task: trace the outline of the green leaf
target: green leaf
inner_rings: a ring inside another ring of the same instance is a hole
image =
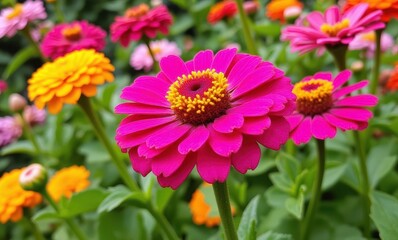
[[[183,9],[187,9],[188,7],[188,1],[184,0],[171,0],[169,1],[175,4],[181,8]]]
[[[326,169],[325,174],[322,185],[322,189],[324,190],[329,188],[333,186],[342,176],[345,172],[347,167],[347,163],[346,162],[334,161],[327,161],[326,164]]]
[[[145,203],[146,197],[145,199],[145,195],[141,192],[132,192],[127,188],[123,186],[118,186],[113,188],[109,191],[112,192],[102,201],[97,210],[98,213],[107,212],[109,212],[113,210],[128,200],[132,200],[131,201],[135,200],[139,202]]]
[[[2,78],[6,79],[10,77],[15,71],[19,69],[21,65],[25,63],[26,61],[35,56],[38,56],[38,53],[36,48],[32,46],[31,46],[20,50],[16,55],[14,55],[10,63],[8,63],[7,67],[4,72]]]
[[[368,156],[367,162],[368,166],[368,171],[369,181],[372,188],[376,187],[378,183],[388,172],[392,170],[395,165],[396,161],[396,156],[391,156],[393,147],[395,146],[395,142],[392,142],[388,144],[381,144],[376,146],[372,148]]]
[[[258,221],[257,216],[257,211],[260,198],[260,196],[255,196],[250,202],[243,212],[241,220],[237,231],[238,237],[239,239],[244,240],[250,240],[255,239],[256,233],[255,235],[256,226]]]
[[[99,189],[90,189],[74,194],[71,198],[66,200],[60,201],[59,205],[60,209],[60,215],[65,218],[70,218],[81,214],[86,212],[93,211],[98,207],[108,194],[105,190],[97,188]]]
[[[284,206],[284,204],[289,197],[289,195],[285,192],[282,191],[275,186],[271,186],[271,187],[267,189],[265,194],[267,202],[267,203],[273,207],[278,208],[283,208]]]
[[[398,223],[398,199],[387,194],[382,192],[374,191],[371,195],[372,202],[371,211],[371,217],[379,231],[381,239],[386,240],[393,240],[397,238],[398,234],[397,221]]]
[[[290,234],[275,233],[271,231],[269,231],[261,235],[256,239],[258,240],[293,240],[293,239]]]
[[[304,190],[302,189],[299,194],[298,198],[291,198],[293,197],[288,198],[285,202],[285,207],[287,210],[289,212],[294,215],[298,220],[302,219],[304,210],[305,197]]]
[[[22,140],[17,142],[16,142],[9,145],[1,149],[0,154],[0,155],[5,156],[5,155],[21,153],[26,154],[34,155],[35,153],[35,149],[31,142],[27,140]]]
[[[263,22],[255,25],[254,28],[256,34],[264,36],[275,37],[279,36],[281,31],[281,25],[279,24],[274,23],[270,22],[266,21],[268,22]]]
[[[157,189],[155,197],[156,205],[159,211],[162,212],[169,202],[174,192],[172,189],[168,188],[161,188]]]
[[[184,16],[175,19],[175,23],[171,26],[170,31],[170,35],[176,35],[180,34],[184,32],[190,28],[194,25],[194,22],[191,16],[189,15],[182,15]]]
[[[50,207],[45,207],[47,208],[42,209],[37,212],[36,213],[32,218],[33,221],[37,221],[49,219],[60,219],[62,218],[54,209]]]

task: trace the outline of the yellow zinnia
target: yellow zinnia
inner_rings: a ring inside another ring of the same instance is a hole
[[[55,114],[61,110],[64,103],[72,104],[76,104],[80,98],[82,94],[88,97],[96,95],[96,86],[104,83],[105,81],[112,82],[114,78],[113,74],[114,68],[109,59],[105,57],[103,53],[99,53],[91,49],[85,49],[83,50],[75,51],[58,58],[55,61],[46,63],[34,73],[28,81],[28,95],[30,100],[34,102],[39,109],[43,109],[47,103],[49,112]]]
[[[14,222],[18,221],[22,218],[23,214],[23,207],[33,207],[37,205],[42,202],[42,196],[38,193],[31,191],[26,191],[22,189],[19,183],[19,177],[23,169],[16,169],[4,174],[0,179],[0,222],[4,224],[10,220]]]
[[[47,190],[49,194],[54,201],[58,202],[61,198],[63,196],[69,199],[73,193],[81,191],[87,188],[90,184],[89,180],[88,180],[90,173],[84,166],[72,166],[70,167],[64,168],[55,173],[53,177],[49,181],[47,185]]]

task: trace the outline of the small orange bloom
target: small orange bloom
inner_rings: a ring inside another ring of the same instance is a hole
[[[106,82],[112,82],[114,78],[113,74],[114,68],[109,59],[105,57],[103,53],[97,52],[91,49],[85,49],[72,52],[58,58],[52,62],[46,63],[34,73],[28,81],[28,96],[30,100],[34,102],[39,109],[43,109],[47,103],[49,112],[55,114],[59,112],[65,103],[72,104],[76,104],[83,93],[86,97],[96,96],[97,86]]]
[[[386,22],[390,21],[391,18],[398,18],[398,0],[346,0],[346,2],[344,8],[345,11],[358,4],[363,3],[368,3],[369,7],[367,12],[371,12],[377,10],[383,10],[382,21]]]
[[[397,91],[398,89],[398,63],[395,68],[392,72],[387,82],[386,86],[388,90],[393,91]]]
[[[284,23],[285,21],[284,15],[284,11],[288,8],[292,7],[296,7],[303,8],[303,4],[300,1],[296,0],[271,0],[271,2],[267,4],[266,9],[266,16],[272,20],[278,20]]]
[[[209,13],[208,14],[207,19],[209,23],[214,24],[227,17],[233,17],[237,12],[237,6],[234,0],[224,0],[220,2],[219,2],[213,6],[211,8]]]
[[[55,173],[55,174],[50,180],[47,185],[47,190],[52,199],[57,202],[61,199],[62,196],[69,198],[71,197],[73,193],[82,191],[87,188],[90,184],[89,180],[88,180],[90,173],[84,166],[72,166],[70,167],[64,168]]]
[[[22,189],[19,182],[19,178],[21,173],[24,169],[16,169],[4,174],[0,179],[0,222],[4,224],[10,220],[14,222],[18,221],[22,218],[23,214],[23,208],[27,207],[31,208],[41,203],[42,201],[42,196],[38,193],[31,191],[26,191]]]

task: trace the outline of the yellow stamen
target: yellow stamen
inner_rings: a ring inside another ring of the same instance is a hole
[[[332,37],[333,37],[337,36],[340,31],[350,26],[350,22],[349,19],[345,19],[332,25],[326,23],[322,24],[321,29],[322,32]]]
[[[62,35],[67,39],[71,41],[75,41],[80,39],[81,37],[81,27],[79,25],[75,25],[73,26],[67,27],[62,30]]]
[[[8,21],[9,20],[10,20],[16,17],[17,17],[22,14],[23,9],[23,5],[18,3],[14,6],[12,13],[11,11],[6,17]]]
[[[294,85],[293,92],[297,98],[296,103],[297,101],[297,108],[299,112],[308,115],[312,115],[321,113],[325,111],[331,107],[333,102],[332,101],[333,84],[331,81],[320,79],[312,79],[308,81],[303,81],[298,83]]]
[[[141,4],[139,5],[126,10],[125,14],[124,16],[128,18],[137,18],[142,16],[146,14],[149,10],[149,6],[146,4]]]

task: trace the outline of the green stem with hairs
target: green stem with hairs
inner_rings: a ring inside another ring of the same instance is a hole
[[[151,47],[150,46],[150,40],[148,38],[144,38],[144,42],[148,49],[148,51],[153,61],[153,69],[155,72],[159,71],[160,67],[159,69],[159,64],[156,59],[155,56],[155,55]]]
[[[237,234],[233,220],[231,211],[231,207],[229,198],[229,194],[227,184],[226,182],[221,183],[217,182],[216,181],[213,185],[213,189],[215,196],[220,216],[225,235],[226,239],[227,240],[238,240]]]
[[[65,22],[65,18],[63,12],[61,8],[61,1],[57,0],[56,1],[54,4],[53,3],[55,10],[58,22],[62,23]]]
[[[376,40],[375,45],[376,43],[376,48],[374,58],[373,73],[371,83],[370,81],[369,93],[375,95],[377,92],[377,87],[379,82],[381,55],[381,37],[383,30],[384,29],[379,29],[375,31],[376,36]]]
[[[244,10],[243,5],[243,0],[236,0],[236,3],[238,8],[239,14],[243,29],[244,37],[249,54],[250,53],[254,55],[258,55],[258,52],[256,46],[255,41],[249,27],[249,20]]]
[[[134,179],[129,174],[127,170],[126,166],[123,161],[115,151],[114,147],[109,140],[108,136],[106,134],[102,124],[97,114],[94,110],[91,103],[90,99],[88,97],[82,96],[79,101],[79,104],[83,111],[86,115],[92,125],[95,132],[97,136],[107,150],[120,175],[123,180],[128,187],[133,191],[140,191],[140,190]]]
[[[169,240],[179,240],[179,238],[173,228],[167,220],[164,215],[159,212],[160,211],[155,210],[154,206],[149,202],[146,208],[148,208],[147,209],[155,219],[159,226],[162,230]]]
[[[307,240],[309,236],[311,225],[312,227],[312,222],[318,207],[321,198],[322,188],[323,177],[324,177],[326,157],[325,152],[325,141],[323,140],[316,139],[318,156],[316,176],[314,183],[313,182],[312,196],[310,200],[309,205],[303,220],[301,228],[300,237],[301,240]]]
[[[36,240],[43,240],[45,239],[40,231],[38,227],[32,220],[32,216],[31,209],[26,209],[28,210],[24,211],[24,218],[29,226]]]
[[[38,142],[36,138],[34,133],[33,133],[31,128],[28,122],[26,122],[22,115],[19,112],[18,117],[22,123],[23,129],[26,136],[31,142],[35,149],[37,157],[38,155],[39,157],[42,153],[42,151]]]

